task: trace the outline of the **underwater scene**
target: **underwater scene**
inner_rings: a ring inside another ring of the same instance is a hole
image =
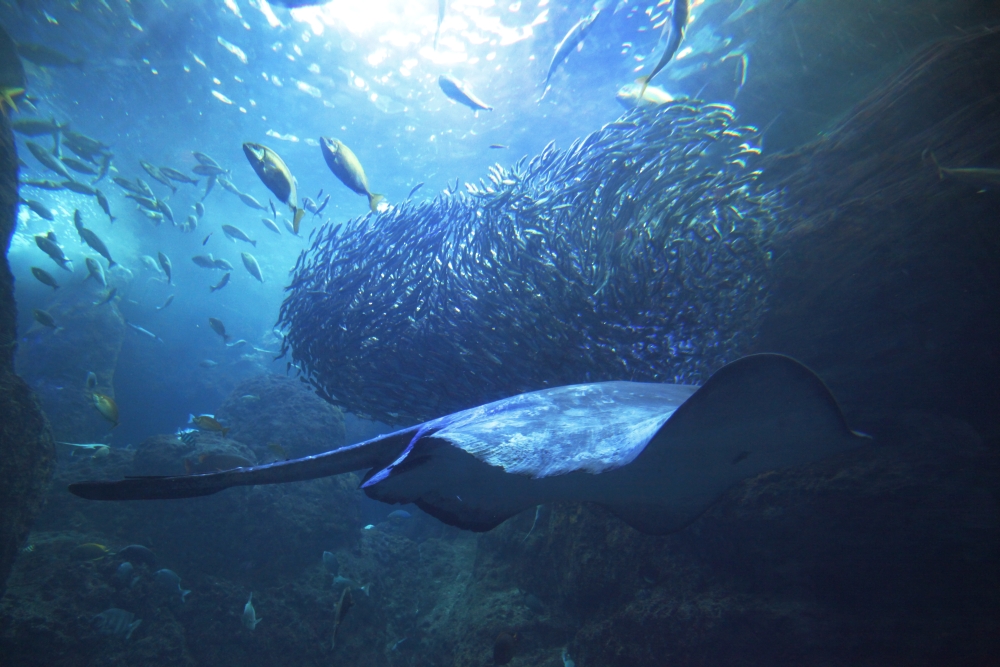
[[[1000,653],[1000,3],[987,0],[0,0],[0,595],[0,667],[322,667],[558,667],[998,665]]]

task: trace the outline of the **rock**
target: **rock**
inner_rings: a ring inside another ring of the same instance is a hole
[[[17,157],[8,116],[0,113],[0,365],[0,595],[2,595],[12,566],[35,518],[42,506],[54,464],[54,447],[51,428],[34,395],[26,383],[14,374],[14,355],[17,338],[16,326],[17,318],[12,276],[7,260],[10,239],[16,223],[17,187]]]
[[[240,383],[217,411],[216,416],[230,427],[229,437],[249,445],[262,460],[274,460],[275,454],[267,445],[274,443],[281,445],[291,459],[331,450],[343,445],[345,437],[344,417],[340,410],[317,396],[310,387],[296,380],[270,374],[255,377]]]

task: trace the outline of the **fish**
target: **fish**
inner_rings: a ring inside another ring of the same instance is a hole
[[[43,136],[47,135],[52,136],[58,135],[66,125],[60,124],[53,118],[46,119],[38,118],[20,118],[10,121],[11,128],[14,132],[31,137]]]
[[[224,438],[229,431],[229,427],[225,427],[210,414],[196,415],[191,414],[189,417],[189,422],[201,430],[216,432],[220,432]]]
[[[79,160],[68,156],[63,156],[59,158],[63,164],[72,170],[86,175],[97,176],[98,171],[85,162]]]
[[[206,368],[214,368],[218,366],[218,362],[210,359],[205,359],[199,362],[199,366]]]
[[[280,444],[271,442],[267,445],[270,450],[280,460],[288,460],[289,458],[284,448]],[[252,400],[259,400],[259,397],[254,396]]]
[[[208,245],[207,244],[208,240],[209,240],[214,232],[210,232],[203,240],[202,242],[202,246]]]
[[[81,225],[77,228],[83,242],[97,252],[109,262],[109,269],[115,266],[116,262],[113,260],[107,247],[101,239],[91,230]]]
[[[194,185],[196,186],[200,181],[200,179],[192,178],[177,170],[169,167],[159,167],[159,172],[169,180],[182,183]]]
[[[636,99],[645,99],[645,92],[649,83],[666,65],[677,51],[684,37],[689,15],[689,0],[673,0],[670,20],[664,27],[667,37],[663,53],[660,59],[650,74],[639,78],[637,82],[641,87]]]
[[[244,252],[240,255],[247,271],[260,282],[263,283],[263,280],[261,270],[257,261],[251,254]]]
[[[40,268],[36,267],[31,267],[31,271],[35,278],[40,282],[55,289],[59,289],[60,286],[52,275]]]
[[[101,544],[95,543],[85,543],[76,546],[71,550],[69,556],[71,560],[78,561],[87,561],[100,559],[110,554],[111,550],[107,547]]]
[[[50,231],[45,235],[37,235],[34,237],[37,246],[58,264],[62,268],[68,271],[73,271],[67,265],[70,261],[65,255],[61,247],[58,245],[55,233]]]
[[[213,268],[226,271],[232,271],[233,267],[227,260],[219,258],[215,258],[213,262]]]
[[[251,239],[241,230],[233,225],[223,224],[221,227],[225,235],[232,240],[238,240],[246,242],[256,247],[257,241]]]
[[[19,182],[21,186],[38,188],[53,191],[63,190],[62,182],[44,179],[25,179]]]
[[[483,110],[493,110],[493,107],[488,105],[473,94],[462,81],[449,75],[443,74],[438,77],[438,85],[447,97],[458,103],[468,107],[474,111]]]
[[[261,205],[255,198],[248,194],[244,193],[239,193],[238,197],[244,204],[251,208],[264,211],[268,210],[266,206]]]
[[[219,173],[229,173],[222,169],[218,162],[203,152],[196,151],[192,151],[192,155],[200,165],[204,166],[215,167],[219,169]]]
[[[367,196],[371,211],[376,213],[379,202],[384,199],[384,195],[372,193],[369,188],[368,181],[363,168],[353,151],[339,140],[325,137],[320,137],[320,143],[324,159],[329,168],[340,181],[357,194]],[[295,225],[295,234],[299,226]]]
[[[433,44],[433,48],[436,52],[441,28],[445,16],[446,10],[447,0],[438,0],[438,11],[437,26],[435,32]]]
[[[269,199],[269,206],[272,213],[273,218],[276,219],[278,218],[278,214],[276,209],[271,199]]]
[[[27,140],[24,143],[37,161],[50,170],[58,174],[68,180],[73,180],[72,176],[66,167],[50,153],[33,141]]]
[[[263,619],[256,617],[255,609],[252,603],[252,592],[251,592],[247,602],[244,607],[242,618],[243,626],[252,631],[256,629],[256,625]]]
[[[280,230],[274,220],[267,218],[261,218],[262,222],[266,228],[280,235],[281,234]]]
[[[99,306],[107,304],[111,302],[117,295],[117,287],[112,287],[103,298],[97,301],[93,302],[93,306]]]
[[[166,308],[172,303],[174,299],[174,295],[170,294],[167,298],[163,305],[156,307],[156,311],[161,311]]]
[[[97,392],[92,393],[92,402],[94,406],[105,419],[113,424],[113,428],[118,426],[119,422],[119,410],[117,405],[113,398],[104,394]]]
[[[174,217],[172,211],[166,201],[158,199],[156,201],[156,207],[164,216],[171,224],[174,224]]]
[[[312,201],[309,197],[305,197],[302,201],[302,206],[306,211],[311,213],[316,214],[317,207],[316,203]]]
[[[282,219],[282,222],[290,233],[296,236],[299,236],[298,231],[294,226],[291,221],[286,219]]]
[[[321,214],[328,204],[331,198],[331,194],[327,194],[327,196],[320,205],[319,204],[314,212],[314,216],[317,216]],[[322,193],[322,189],[320,192]]]
[[[92,452],[92,459],[101,458],[110,454],[110,447],[107,445],[102,443],[86,444],[81,444],[65,442],[57,442],[59,444],[76,448]]]
[[[351,593],[351,587],[349,586],[342,591],[340,599],[338,603],[334,619],[334,623],[333,636],[331,642],[331,649],[335,649],[337,634],[349,609],[353,606],[353,599]]]
[[[127,642],[133,633],[142,623],[141,619],[134,620],[135,614],[119,608],[112,607],[94,616],[91,620],[91,625],[98,633],[108,636],[119,637]]]
[[[185,222],[181,227],[183,231],[189,232],[193,232],[197,227],[198,223],[198,218],[194,214],[190,214],[187,218]]]
[[[162,252],[158,252],[158,262],[168,279],[168,284],[172,285],[172,265],[170,259]]]
[[[412,197],[424,184],[424,182],[420,182],[414,186],[409,192],[407,196],[407,199],[412,198]]]
[[[138,333],[142,335],[152,339],[158,342],[162,343],[164,342],[160,337],[144,328],[127,321],[126,320],[126,324],[132,329]]]
[[[125,561],[120,564],[115,573],[114,577],[123,586],[129,585],[133,581],[134,571],[135,569],[131,562]]]
[[[224,342],[228,343],[231,337],[227,334],[225,326],[223,322],[217,318],[209,317],[209,323],[212,330],[223,338]]]
[[[501,144],[490,144],[489,147],[491,149],[497,149],[499,150],[508,148],[508,146]]]
[[[201,176],[212,177],[217,177],[223,174],[229,173],[230,172],[216,165],[199,164],[192,168],[193,173]]]
[[[141,167],[155,180],[169,187],[173,193],[177,193],[177,189],[166,175],[161,172],[159,168],[145,160],[140,159],[139,162]]]
[[[543,99],[548,89],[550,79],[561,64],[584,38],[603,11],[603,9],[596,9],[589,15],[581,19],[568,31],[557,45],[552,56],[543,85],[545,89],[542,95]]]
[[[211,293],[219,290],[225,287],[230,281],[231,273],[225,273],[224,275],[216,285],[209,287]]]
[[[595,502],[638,531],[656,536],[677,532],[693,522],[736,483],[767,471],[803,465],[870,444],[872,438],[850,429],[834,397],[816,374],[792,357],[768,353],[745,356],[720,368],[702,386],[623,382],[608,382],[551,388],[503,399],[318,455],[225,473],[188,477],[127,478],[122,480],[79,482],[68,487],[72,494],[93,500],[164,499],[208,495],[233,486],[297,481],[370,468],[360,488],[371,498],[397,504],[411,502],[444,523],[468,530],[486,532],[525,509],[553,502]],[[609,439],[607,433],[628,433],[628,437]]]
[[[194,205],[195,212],[199,220],[204,216],[205,210],[204,205],[200,202],[196,202]]]
[[[97,260],[89,257],[84,259],[88,272],[88,276],[84,280],[92,278],[103,287],[107,287],[107,281],[103,269]]]
[[[218,176],[216,180],[223,188],[232,194],[238,196],[242,194],[238,188],[228,179],[221,176]]]
[[[628,110],[637,106],[655,106],[665,104],[675,100],[672,96],[661,88],[656,86],[646,86],[644,92],[641,83],[631,83],[623,85],[616,94],[616,100]]]
[[[339,562],[335,554],[325,550],[322,554],[322,560],[324,567],[328,573],[335,576],[338,574],[339,568]]]
[[[101,164],[95,179],[91,181],[92,185],[104,179],[109,172],[111,166],[112,156],[110,153],[105,153],[102,158]]]
[[[411,518],[412,515],[408,512],[400,509],[401,510],[395,510],[389,513],[387,517],[388,519],[392,519],[401,520]]]
[[[82,68],[85,60],[78,58],[72,58],[66,55],[61,52],[41,44],[28,42],[15,42],[16,48],[18,53],[22,58],[40,66],[47,67],[66,67],[71,66]]]
[[[157,558],[153,551],[142,545],[136,544],[132,544],[121,549],[116,553],[116,557],[127,560],[133,563],[137,563],[146,565],[151,568],[157,567]]]
[[[128,192],[138,195],[144,195],[145,193],[141,188],[131,181],[122,177],[113,177],[112,181],[120,187]]]
[[[68,148],[79,157],[96,164],[95,158],[101,155],[107,151],[109,147],[102,142],[86,135],[71,130],[67,127],[64,127],[61,133],[62,145]]]
[[[96,190],[88,184],[72,180],[67,180],[62,183],[63,188],[69,190],[78,194],[82,194],[88,196],[96,196]]]
[[[182,589],[180,585],[181,579],[176,573],[168,569],[160,569],[154,573],[154,581],[161,590],[171,594],[176,593],[180,595],[180,599],[183,604],[186,600],[187,595],[192,591]]]
[[[100,206],[109,219],[109,223],[113,223],[115,221],[116,217],[112,215],[109,202],[104,194],[100,190],[95,188],[95,196],[97,199]]]
[[[86,378],[85,387],[88,391],[92,391],[97,388],[98,380],[97,376],[93,371],[88,372]]]
[[[246,142],[243,146],[244,153],[258,177],[273,194],[282,202],[289,206],[293,216],[293,224],[297,232],[304,211],[298,208],[297,194],[295,181],[290,171],[278,154],[268,147],[256,143]]]
[[[39,202],[32,200],[21,199],[20,201],[40,217],[51,222],[55,220],[55,217],[51,210]]]

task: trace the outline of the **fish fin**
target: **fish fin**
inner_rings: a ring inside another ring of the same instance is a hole
[[[293,233],[297,235],[299,231],[300,223],[304,215],[305,211],[297,207],[293,206],[292,208],[293,212]]]
[[[640,77],[636,81],[636,83],[641,85],[641,88],[637,96],[637,100],[642,100],[645,92],[649,84],[651,78],[649,75]]]
[[[385,195],[374,193],[369,193],[369,198],[370,208],[373,213],[377,212],[378,204],[385,199]]]
[[[252,240],[250,241],[254,248],[255,246],[255,249],[257,245],[257,241],[256,240]]]
[[[117,265],[117,264],[114,260],[110,260],[109,258],[109,269]]]

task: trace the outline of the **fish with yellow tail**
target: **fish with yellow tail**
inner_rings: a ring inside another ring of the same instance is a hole
[[[224,426],[210,414],[195,415],[191,414],[189,417],[189,423],[201,430],[221,433],[224,438],[230,429]]]
[[[118,426],[119,422],[119,409],[114,399],[106,395],[96,392],[92,393],[92,400],[95,407],[102,416],[107,420],[113,423],[113,428]]]
[[[217,318],[209,317],[209,323],[214,332],[221,336],[224,340],[227,344],[231,338],[226,331],[224,323]]]
[[[300,223],[305,211],[298,207],[297,192],[295,180],[290,171],[278,154],[268,147],[252,142],[243,143],[244,152],[254,171],[269,190],[281,201],[290,207],[293,217],[293,226],[297,234]]]
[[[641,87],[636,99],[644,99],[646,89],[649,83],[667,64],[677,51],[683,39],[689,17],[689,0],[673,0],[670,20],[664,27],[664,31],[669,30],[663,54],[651,73],[638,79],[637,82]]]
[[[368,183],[363,167],[353,151],[339,140],[321,136],[320,140],[322,153],[329,168],[340,181],[357,194],[368,197],[371,212],[376,212],[379,203],[384,199],[384,195],[371,192]]]

